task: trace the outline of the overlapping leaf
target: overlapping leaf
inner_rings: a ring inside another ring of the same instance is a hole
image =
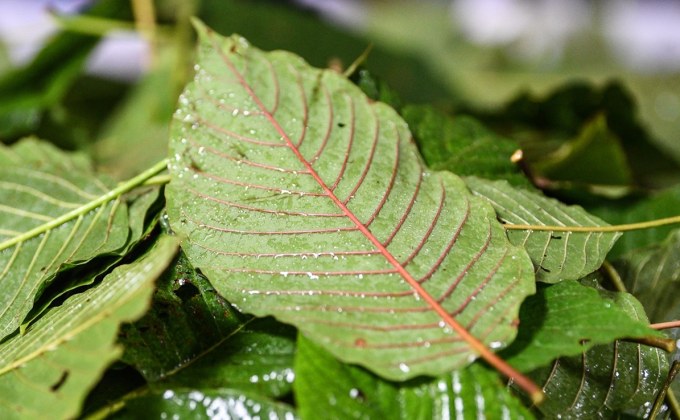
[[[108,364],[120,357],[121,349],[114,344],[120,323],[133,320],[140,316],[148,307],[153,290],[153,282],[169,264],[177,249],[176,240],[167,237],[160,240],[154,248],[144,257],[131,264],[118,267],[97,286],[69,298],[60,306],[50,311],[33,324],[24,335],[14,336],[0,345],[0,418],[71,418],[76,416],[88,390],[92,387]]]
[[[174,390],[155,391],[127,400],[124,407],[108,418],[115,419],[144,418],[161,418],[222,419],[259,419],[264,418],[272,420],[292,420],[296,419],[295,411],[291,406],[268,399],[259,395],[252,395],[239,390],[199,388],[197,389],[172,391]]]
[[[572,281],[564,281],[554,285],[539,287],[537,294],[526,300],[520,312],[520,332],[513,344],[503,351],[504,358],[520,371],[528,371],[547,365],[557,357],[578,355],[595,345],[609,343],[618,338],[648,337],[660,335],[657,331],[650,328],[647,323],[631,317],[620,307],[635,307],[643,314],[644,310],[631,294],[599,291]]]
[[[88,261],[98,255],[118,251],[126,245],[129,235],[127,205],[120,200],[110,200],[88,212],[81,212],[75,218],[58,226],[47,227],[31,235],[21,236],[34,229],[42,227],[67,213],[76,211],[84,205],[106,194],[111,188],[85,168],[82,159],[72,161],[70,156],[48,145],[31,140],[26,143],[19,143],[15,151],[6,151],[3,156],[8,158],[0,163],[0,282],[4,290],[0,297],[0,337],[4,337],[16,330],[24,317],[30,310],[38,293],[55,274],[66,266]]]
[[[576,280],[592,272],[601,266],[607,254],[621,233],[613,232],[609,233],[595,232],[557,232],[524,230],[508,230],[508,237],[512,243],[523,246],[529,254],[535,266],[537,279],[551,284],[563,280]],[[535,192],[512,187],[505,181],[489,181],[474,177],[467,177],[466,183],[473,193],[488,200],[495,209],[499,219],[507,224],[550,226],[606,226],[607,224],[598,218],[589,214],[579,206],[569,206]]]
[[[533,372],[529,375],[542,385],[547,398],[538,408],[547,418],[611,418],[616,413],[629,412],[639,417],[644,417],[651,407],[651,403],[665,380],[669,367],[666,356],[662,350],[640,344],[617,341],[615,343],[596,346],[579,356],[558,359],[550,366]],[[649,322],[640,303],[633,305],[625,301],[613,301],[617,306],[631,317],[642,322]]]
[[[269,397],[278,397],[290,392],[294,375],[292,369],[295,346],[295,332],[293,328],[279,323],[270,318],[256,319],[241,314],[216,293],[204,277],[197,274],[181,253],[178,259],[159,281],[152,308],[141,320],[122,328],[121,341],[127,350],[121,361],[137,368],[154,390],[165,389],[195,388],[208,389],[229,388],[252,392]]]
[[[390,378],[402,379],[425,373],[438,374],[466,364],[478,355],[465,331],[493,348],[503,347],[516,335],[515,321],[520,303],[534,288],[531,264],[524,251],[509,244],[489,205],[468,193],[462,181],[450,173],[428,172],[421,162],[404,122],[386,105],[369,101],[355,86],[336,73],[311,68],[299,58],[285,52],[262,53],[237,36],[224,39],[199,25],[201,39],[195,79],[181,96],[171,141],[171,182],[167,189],[168,213],[173,229],[186,237],[183,246],[192,263],[208,277],[219,292],[244,311],[260,315],[271,315],[293,324],[343,360],[362,364]]]
[[[513,185],[530,187],[530,183],[517,164],[511,161],[512,154],[521,147],[516,142],[498,135],[471,117],[463,115],[452,117],[442,113],[431,106],[417,106],[411,105],[403,108],[401,113],[413,132],[424,159],[430,168],[450,171],[461,176],[473,175],[487,179],[504,179]]]
[[[300,417],[308,419],[318,417],[319,413],[332,413],[336,418],[405,419],[444,419],[457,418],[498,419],[502,418],[523,419],[533,418],[532,414],[508,389],[495,372],[476,363],[462,370],[451,372],[434,379],[413,380],[405,383],[396,383],[384,380],[359,367],[344,364],[334,359],[331,355],[302,336],[298,342],[295,365],[296,378],[294,386]]]
[[[636,296],[644,306],[651,321],[656,322],[672,321],[680,318],[680,293],[678,293],[680,282],[680,231],[676,230],[659,246],[637,250],[629,253],[615,262],[615,266],[618,270],[622,280],[628,291]]]

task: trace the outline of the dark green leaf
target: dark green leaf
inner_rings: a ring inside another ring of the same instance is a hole
[[[496,373],[476,363],[462,370],[450,373],[435,379],[419,378],[402,383],[388,382],[361,368],[341,363],[330,354],[300,335],[295,363],[296,378],[294,386],[300,417],[309,419],[318,417],[319,413],[324,413],[327,418],[347,419],[354,418],[381,419],[417,419],[480,418],[498,419],[502,418],[523,419],[534,418],[512,394]]]
[[[447,170],[461,176],[473,175],[489,179],[504,179],[514,186],[531,186],[517,164],[511,162],[511,155],[520,148],[517,143],[494,133],[469,116],[460,116],[450,117],[429,106],[411,106],[403,107],[401,113],[414,135],[420,151],[429,167],[435,170]]]
[[[519,333],[513,344],[501,353],[504,358],[520,371],[528,371],[547,365],[557,357],[578,355],[595,345],[609,343],[618,338],[657,336],[658,332],[648,327],[648,323],[640,321],[637,317],[632,318],[622,307],[635,307],[637,312],[645,314],[639,303],[631,294],[600,291],[582,285],[576,281],[564,281],[554,285],[539,287],[536,295],[527,298],[521,308]]]
[[[241,314],[217,294],[204,277],[196,272],[181,253],[178,259],[159,281],[151,310],[140,320],[122,329],[122,343],[127,348],[123,361],[135,367],[150,382],[153,389],[190,387],[205,388],[230,388],[253,392],[265,396],[278,397],[289,392],[294,375],[292,369],[295,335],[294,329],[267,319],[255,320]]]
[[[142,396],[126,400],[125,405],[121,410],[110,417],[111,419],[170,418],[193,419],[256,419],[263,418],[273,420],[294,420],[296,416],[293,408],[283,403],[278,403],[258,395],[252,395],[236,390],[195,388],[191,389],[155,391]]]

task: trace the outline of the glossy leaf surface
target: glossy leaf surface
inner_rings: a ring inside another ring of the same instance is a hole
[[[86,394],[99,378],[106,367],[120,356],[122,350],[114,344],[120,324],[138,318],[148,307],[153,290],[153,282],[169,264],[177,249],[176,240],[167,237],[160,240],[146,256],[130,264],[118,267],[97,286],[67,299],[62,305],[51,310],[32,325],[24,335],[16,335],[0,345],[0,413],[2,418],[68,418],[75,417]]]
[[[498,135],[471,117],[463,115],[450,117],[429,106],[405,106],[401,113],[413,132],[424,159],[430,168],[450,171],[460,176],[474,175],[487,179],[505,179],[513,185],[530,187],[530,183],[517,164],[511,161],[512,154],[520,148],[516,142]]]
[[[27,140],[3,151],[0,163],[0,280],[3,286],[3,292],[0,296],[0,337],[5,337],[16,329],[30,310],[38,293],[57,272],[66,266],[86,262],[96,256],[121,250],[127,244],[129,233],[127,207],[122,200],[112,199],[89,211],[80,213],[73,219],[54,227],[47,228],[23,238],[23,234],[47,224],[69,212],[76,211],[82,206],[106,195],[111,188],[88,170],[81,156],[73,157],[46,144],[33,140]]]
[[[152,306],[146,315],[137,322],[124,326],[121,333],[121,342],[127,348],[122,361],[136,368],[155,390],[171,388],[229,388],[252,392],[269,397],[278,397],[289,392],[294,376],[292,368],[295,348],[295,332],[292,327],[275,322],[272,318],[257,319],[241,314],[220,296],[204,277],[195,272],[181,252],[171,267],[158,282]]]
[[[528,419],[534,417],[511,392],[495,372],[476,363],[462,370],[451,372],[437,378],[419,378],[403,383],[397,383],[384,380],[359,367],[344,364],[306,338],[300,337],[295,365],[296,378],[294,386],[299,415],[303,418],[315,418],[320,413],[334,413],[335,418],[416,419],[485,418],[494,419],[499,418]]]
[[[592,272],[601,266],[608,252],[621,233],[568,232],[532,231],[528,230],[508,230],[508,237],[512,243],[523,246],[529,254],[535,266],[537,279],[549,283],[553,283],[563,280],[576,280]],[[499,219],[507,224],[513,224],[547,226],[606,226],[606,223],[577,206],[569,206],[535,192],[511,187],[506,181],[489,181],[474,177],[468,177],[465,182],[475,195],[485,198],[495,209]]]
[[[657,331],[650,328],[647,323],[631,317],[621,307],[636,307],[643,314],[644,310],[631,294],[599,291],[574,281],[564,281],[558,284],[538,288],[537,294],[528,298],[524,303],[520,312],[520,331],[516,340],[502,353],[505,359],[520,371],[528,371],[547,365],[557,357],[578,355],[595,345],[609,343],[618,338],[630,338],[660,335]]]
[[[173,229],[185,237],[183,246],[192,263],[208,277],[218,291],[242,310],[261,316],[272,315],[297,327],[343,360],[359,363],[387,377],[400,380],[420,374],[437,374],[466,365],[478,355],[468,334],[496,349],[508,343],[516,333],[515,321],[520,302],[535,289],[531,265],[524,251],[509,244],[492,210],[483,200],[470,196],[461,180],[450,173],[425,170],[405,124],[390,107],[369,101],[359,89],[337,73],[312,68],[299,58],[286,52],[262,53],[238,36],[224,39],[199,25],[200,41],[196,77],[182,95],[172,131],[170,166],[172,180],[167,190],[168,212]]]
[[[250,395],[239,390],[223,389],[201,389],[175,390],[170,389],[148,393],[142,396],[127,400],[124,408],[109,418],[115,419],[142,418],[154,418],[211,419],[252,419],[293,420],[297,418],[293,408],[285,404],[276,402],[258,395]]]

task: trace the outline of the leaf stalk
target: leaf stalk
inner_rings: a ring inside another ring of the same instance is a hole
[[[680,223],[680,215],[648,221],[626,224],[603,226],[559,226],[537,225],[514,224],[508,223],[502,224],[506,230],[522,230],[541,231],[564,232],[602,233],[621,232],[646,229]]]

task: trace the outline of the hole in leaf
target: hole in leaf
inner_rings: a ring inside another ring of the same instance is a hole
[[[50,391],[55,392],[64,385],[69,375],[69,371],[65,370],[60,377],[55,383],[50,386]]]

